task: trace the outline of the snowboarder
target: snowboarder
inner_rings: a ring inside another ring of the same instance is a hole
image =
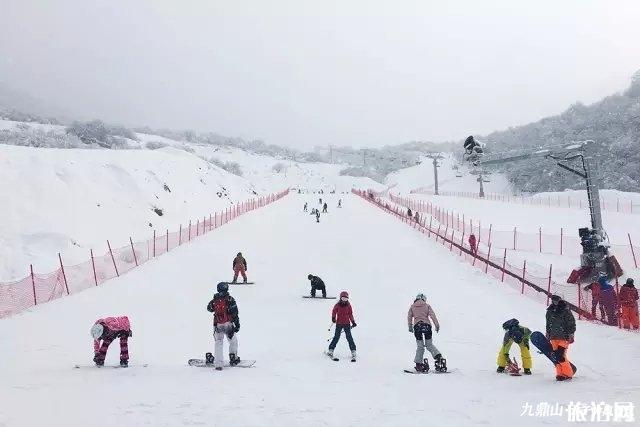
[[[418,223],[420,222],[419,217],[419,213],[417,212],[415,212],[414,217],[415,222]]]
[[[412,218],[413,214],[412,215],[412,211],[409,207],[407,211],[407,216],[410,218]]]
[[[338,208],[341,208],[342,206],[342,201],[343,200],[339,199],[338,204]]]
[[[308,211],[308,204],[306,201],[304,205],[303,211],[306,212]]]
[[[237,354],[238,350],[238,343],[237,334],[240,330],[240,326],[238,308],[235,299],[228,292],[228,283],[224,282],[217,283],[217,292],[207,306],[207,310],[213,313],[214,338],[215,342],[215,357],[209,353],[206,354],[206,363],[215,365],[215,370],[222,370],[224,363],[223,354],[223,342],[225,335],[229,342],[229,363],[233,366],[238,364],[241,361]]]
[[[349,295],[347,291],[342,291],[340,294],[340,301],[334,305],[332,312],[332,322],[335,323],[335,331],[334,336],[329,346],[327,353],[328,357],[333,357],[333,352],[340,338],[343,329],[351,351],[352,361],[356,361],[356,346],[351,333],[351,329],[356,327],[357,325],[354,319],[352,308],[349,301]]]
[[[605,323],[605,313],[604,306],[601,300],[601,290],[600,285],[597,281],[591,283],[583,288],[586,291],[591,291],[591,302],[592,304],[591,313],[594,319],[596,318],[596,308],[599,304],[600,314],[600,319]]]
[[[322,205],[323,201],[322,203],[322,198],[319,198],[319,204]]]
[[[320,212],[317,208],[316,211],[316,219],[317,223],[321,222],[319,221],[320,217]]]
[[[326,213],[327,213],[327,209],[328,207],[326,201],[323,205],[323,211],[321,212]]]
[[[639,329],[638,306],[638,301],[639,297],[638,292],[634,285],[634,280],[631,278],[627,278],[625,284],[620,288],[619,297],[621,308],[621,313],[622,327],[626,329]]]
[[[472,254],[476,255],[477,253],[477,244],[476,237],[474,234],[470,234],[468,241]]]
[[[547,308],[546,315],[546,336],[550,343],[555,354],[555,358],[558,362],[556,365],[556,381],[563,381],[573,378],[573,370],[567,357],[567,353],[569,345],[574,342],[574,334],[576,329],[575,318],[567,306],[566,302],[557,295],[553,295],[551,299],[553,303]]]
[[[608,283],[606,275],[602,274],[598,277],[598,282],[600,285],[601,290],[600,295],[600,299],[601,303],[604,307],[607,319],[606,324],[613,326],[618,326],[617,312],[617,298],[615,290],[612,285]]]
[[[531,330],[525,327],[520,325],[518,319],[511,319],[504,322],[502,326],[505,331],[505,333],[502,346],[499,351],[497,361],[498,367],[496,372],[500,373],[504,372],[505,367],[510,360],[509,353],[511,346],[514,342],[518,344],[520,352],[525,375],[531,375],[532,360],[530,352],[529,340],[531,334]]]
[[[317,276],[315,276],[310,274],[307,276],[309,281],[310,279],[311,289],[310,294],[312,298],[315,298],[316,292],[317,291],[321,291],[322,293],[322,297],[326,299],[326,287],[322,279]]]
[[[247,283],[247,277],[246,273],[247,269],[247,263],[245,258],[243,257],[241,252],[238,252],[237,256],[234,259],[232,264],[234,273],[232,283],[236,283],[239,274],[241,274],[243,278],[243,283]]]
[[[94,356],[93,360],[97,366],[103,366],[104,364],[108,348],[113,340],[120,337],[120,366],[127,367],[129,358],[128,347],[128,338],[132,336],[132,333],[129,320],[127,316],[119,316],[117,317],[110,317],[99,319],[95,322],[90,331],[94,341]]]
[[[424,294],[419,293],[410,307],[407,316],[408,326],[409,332],[414,334],[416,341],[416,351],[414,359],[415,365],[415,370],[419,372],[428,372],[428,361],[424,357],[424,349],[426,348],[431,354],[435,361],[435,367],[437,371],[446,371],[446,362],[441,353],[435,346],[432,341],[432,329],[431,320],[433,322],[436,332],[439,332],[440,326],[434,311],[429,304],[426,303],[426,298]]]

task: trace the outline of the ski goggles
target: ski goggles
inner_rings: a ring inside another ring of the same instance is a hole
[[[340,300],[345,302],[348,301],[348,297],[341,297]]]

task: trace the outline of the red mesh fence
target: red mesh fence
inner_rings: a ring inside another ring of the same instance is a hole
[[[551,295],[560,295],[577,314],[579,319],[598,322],[602,320],[599,310],[594,317],[592,313],[591,293],[583,290],[580,285],[556,282],[552,278],[552,265],[545,269],[538,265],[532,264],[527,265],[526,259],[521,265],[514,265],[508,261],[508,248],[495,248],[491,243],[485,247],[471,248],[463,232],[457,230],[453,223],[448,226],[437,220],[435,216],[422,214],[418,219],[408,217],[405,206],[399,206],[393,201],[385,201],[371,192],[351,191],[373,204],[396,217],[442,245],[466,262],[476,267],[525,296],[545,304],[549,304]],[[619,312],[617,317],[611,324],[618,327]]]
[[[289,194],[289,189],[281,192],[239,203],[221,212],[190,221],[186,226],[182,226],[176,231],[165,230],[163,234],[154,230],[154,235],[147,240],[135,242],[131,239],[129,244],[121,247],[113,247],[107,240],[107,252],[99,255],[91,250],[87,261],[74,265],[64,265],[62,257],[58,254],[60,267],[52,272],[44,274],[34,273],[31,266],[29,276],[19,280],[0,284],[0,318],[5,317],[46,302],[102,284],[106,281],[123,274],[148,261],[209,232],[229,222],[245,213],[265,206]]]

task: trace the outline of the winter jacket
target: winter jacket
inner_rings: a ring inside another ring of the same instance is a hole
[[[637,307],[637,302],[639,298],[638,292],[634,285],[630,284],[624,284],[621,288],[619,294],[619,299],[621,307]]]
[[[567,306],[565,301],[560,300],[557,305],[551,304],[548,308],[546,314],[546,332],[550,340],[552,339],[569,340],[569,337],[574,334],[576,329],[575,318]]]
[[[608,283],[606,277],[600,277],[598,280],[601,289],[600,294],[600,300],[605,307],[610,310],[614,310],[617,306],[616,292],[612,285]]]
[[[245,269],[243,270],[247,270],[247,263],[243,256],[236,256],[233,261],[233,268],[242,267]]]
[[[508,350],[513,342],[516,342],[517,344],[521,344],[528,348],[529,346],[529,341],[531,333],[531,329],[521,326],[519,326],[506,331],[503,340],[503,349],[507,348],[506,349],[506,353],[508,353]]]
[[[600,299],[601,289],[600,284],[597,282],[593,282],[585,287],[584,289],[586,290],[590,290],[592,295],[592,299],[596,301]]]
[[[433,321],[433,325],[437,331],[439,328],[439,323],[435,314],[431,306],[421,299],[417,299],[410,307],[407,316],[408,325],[411,327],[419,322],[422,322],[431,325],[430,320]]]
[[[340,301],[334,305],[332,312],[332,320],[336,325],[341,326],[348,326],[351,324],[355,324],[352,308],[349,302]]]
[[[208,311],[214,313],[213,323],[215,327],[219,323],[232,322],[238,329],[240,325],[238,308],[235,299],[227,293],[223,293],[216,293],[213,299],[208,303],[207,308]],[[215,307],[224,300],[226,310],[223,312],[216,312]]]
[[[321,278],[320,278],[316,276],[311,276],[310,283],[312,288],[315,289],[324,289],[325,287],[325,285]]]
[[[116,335],[112,333],[124,331],[129,332],[129,336],[131,331],[130,322],[127,316],[120,316],[116,317],[110,317],[99,319],[94,324],[102,324],[104,328],[103,337],[110,335]],[[99,350],[100,346],[100,339],[94,341],[94,349],[96,353]]]

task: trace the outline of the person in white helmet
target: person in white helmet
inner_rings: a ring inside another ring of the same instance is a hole
[[[428,361],[424,357],[424,349],[426,348],[434,358],[436,371],[446,371],[446,360],[442,357],[441,353],[435,346],[432,341],[432,321],[436,332],[439,332],[440,326],[434,311],[426,301],[426,297],[423,293],[419,293],[410,307],[407,316],[409,332],[414,333],[417,347],[414,360],[416,372],[428,372],[429,368]]]

